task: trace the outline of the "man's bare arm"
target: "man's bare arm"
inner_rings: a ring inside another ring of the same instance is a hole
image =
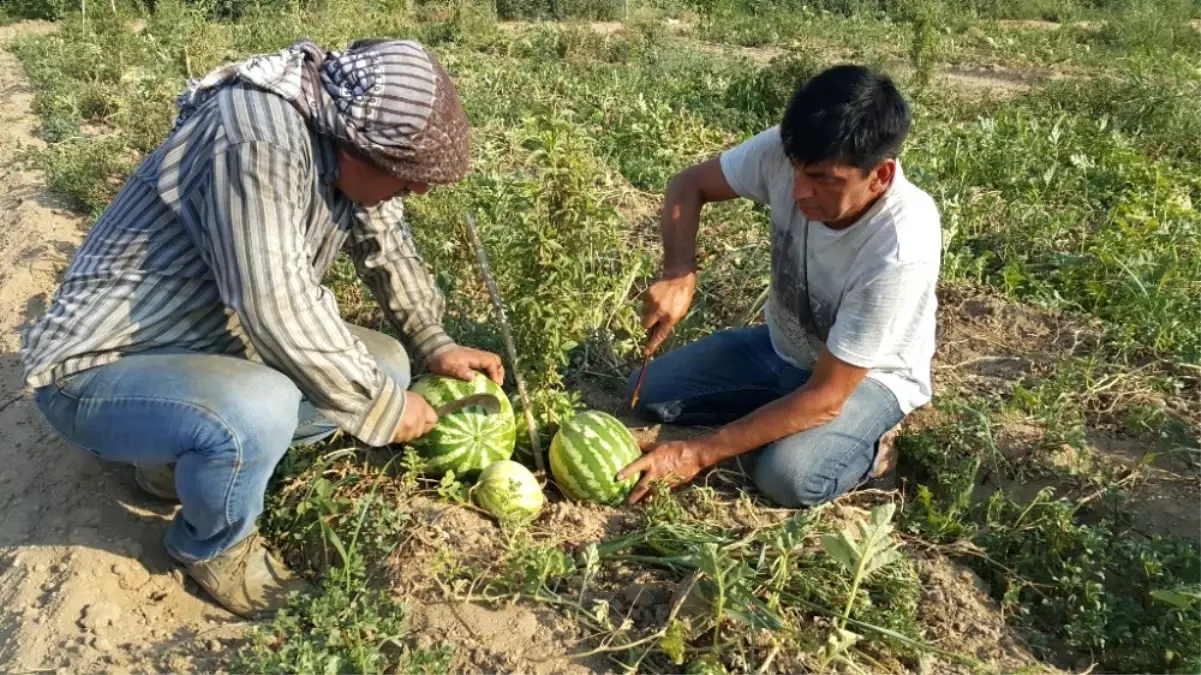
[[[664,276],[670,278],[696,271],[696,243],[701,210],[704,204],[729,200],[738,197],[723,175],[719,158],[715,157],[694,165],[675,175],[668,183],[661,215],[661,234],[664,248],[663,269]]]
[[[762,407],[727,425],[711,436],[703,440],[705,466],[711,466],[727,458],[736,456],[799,432],[825,424],[841,414],[842,407],[867,374],[868,369],[855,366],[842,361],[823,348],[810,379],[796,391]]]
[[[655,481],[662,479],[674,485],[689,482],[701,471],[726,459],[740,455],[796,433],[825,424],[839,415],[846,401],[866,375],[868,370],[843,362],[824,349],[818,360],[812,377],[799,389],[731,423],[709,436],[687,440],[648,444],[643,447],[644,455],[617,474],[621,480],[642,472],[640,480],[628,498],[630,504],[639,501],[647,494]]]
[[[690,307],[696,284],[696,245],[701,209],[707,203],[730,200],[738,196],[725,179],[718,158],[714,157],[684,170],[672,178],[668,185],[661,214],[661,233],[664,251],[662,277],[648,289],[644,297],[643,324],[650,337],[646,350],[652,354],[667,338]]]

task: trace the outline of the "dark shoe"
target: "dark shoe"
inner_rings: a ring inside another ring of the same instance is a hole
[[[179,498],[175,486],[175,464],[163,464],[143,465],[135,464],[135,481],[144,492],[161,499],[168,501],[178,502]]]
[[[304,593],[311,590],[311,585],[295,575],[265,548],[256,534],[252,534],[213,560],[188,566],[188,574],[220,604],[231,612],[247,619],[265,618],[286,607],[292,593]]]

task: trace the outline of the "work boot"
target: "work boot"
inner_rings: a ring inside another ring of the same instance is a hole
[[[148,464],[144,465],[135,463],[135,480],[138,486],[145,492],[153,496],[168,501],[179,502],[179,497],[175,487],[175,464]]]
[[[266,618],[288,605],[291,592],[304,593],[312,589],[309,583],[295,575],[265,548],[257,534],[252,534],[213,560],[189,565],[188,574],[220,604],[233,613],[250,620]]]
[[[861,489],[892,490],[897,488],[896,468],[897,464],[897,454],[895,446],[895,440],[899,432],[899,428],[895,427],[884,434],[879,441],[876,456],[871,473]]]

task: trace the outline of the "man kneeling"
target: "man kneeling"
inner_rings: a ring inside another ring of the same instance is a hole
[[[786,507],[810,506],[831,500],[858,486],[890,464],[881,451],[881,438],[931,397],[930,367],[935,343],[936,286],[942,249],[939,216],[932,198],[904,178],[898,156],[912,122],[907,104],[890,79],[857,65],[829,68],[797,88],[780,124],[713,158],[684,170],[669,182],[662,214],[663,273],[644,298],[643,323],[652,336],[646,349],[652,354],[687,313],[697,284],[696,241],[702,205],[741,197],[771,207],[771,285],[762,326],[719,332],[655,359],[646,374],[637,409],[641,415],[664,423],[725,426],[705,437],[657,444],[620,474],[644,473],[629,501],[640,501],[657,479],[678,485],[725,459],[748,454],[756,486],[770,499]]]

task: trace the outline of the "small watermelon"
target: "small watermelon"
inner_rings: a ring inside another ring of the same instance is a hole
[[[699,657],[688,664],[685,671],[686,675],[727,675],[728,671],[718,656],[711,654],[707,654]]]
[[[492,463],[482,471],[474,489],[475,502],[490,514],[499,519],[513,518],[518,519],[532,518],[542,509],[545,500],[540,486],[534,475],[524,466],[514,461],[503,460]]]
[[[515,442],[515,423],[513,409],[503,390],[484,375],[478,373],[472,382],[434,375],[421,378],[414,383],[412,391],[421,395],[435,408],[476,393],[491,393],[500,399],[501,411],[490,415],[475,407],[462,409],[441,418],[437,426],[428,434],[412,442],[412,447],[427,461],[427,471],[436,475],[452,471],[459,477],[471,476],[496,461],[508,459],[512,454]]]
[[[641,455],[637,442],[626,426],[610,415],[597,411],[587,411],[577,415],[562,425],[552,441],[549,456],[551,470],[560,489],[571,499],[613,505],[621,503],[636,484],[638,475],[621,482],[616,480],[616,474]]]

